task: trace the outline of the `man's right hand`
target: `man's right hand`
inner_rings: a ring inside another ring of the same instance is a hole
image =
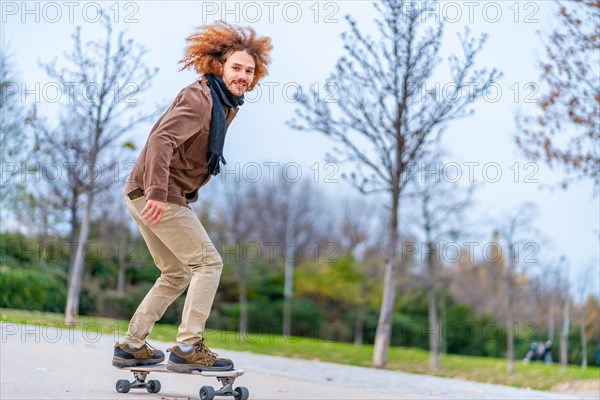
[[[147,200],[144,208],[141,212],[142,218],[150,225],[155,225],[159,223],[164,213],[166,207],[166,203],[160,201],[154,200]]]

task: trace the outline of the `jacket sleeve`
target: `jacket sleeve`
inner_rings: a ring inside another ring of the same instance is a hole
[[[151,133],[148,140],[143,180],[146,199],[166,202],[167,198],[169,177],[169,168],[175,149],[204,127],[210,123],[212,100],[197,86],[192,85],[181,90],[172,105],[163,116],[156,127]]]

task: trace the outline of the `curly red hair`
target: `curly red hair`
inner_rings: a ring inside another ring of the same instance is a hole
[[[255,30],[249,26],[245,28],[233,26],[219,19],[213,24],[196,27],[197,31],[186,38],[187,45],[184,52],[185,56],[179,62],[184,64],[180,71],[192,67],[200,74],[211,73],[222,76],[223,65],[229,56],[237,51],[244,51],[251,55],[255,62],[255,70],[253,82],[248,86],[248,91],[252,90],[259,80],[268,74],[267,67],[271,61],[269,54],[272,49],[271,39],[267,37],[257,37]]]

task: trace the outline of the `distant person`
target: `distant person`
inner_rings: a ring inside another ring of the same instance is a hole
[[[544,342],[540,341],[538,344],[536,351],[536,360],[538,361],[542,361],[545,353],[545,346]]]
[[[551,364],[552,362],[552,356],[551,352],[552,342],[549,340],[548,340],[545,345],[544,353],[543,354],[541,360],[542,361],[546,364]]]
[[[527,363],[531,361],[535,361],[537,358],[537,348],[538,344],[536,342],[532,342],[530,345],[529,349],[523,361],[523,362]]]
[[[127,183],[125,200],[128,210],[138,227],[161,274],[133,315],[123,342],[115,345],[112,365],[122,367],[157,364],[165,359],[164,353],[148,344],[146,339],[167,308],[188,288],[175,345],[171,349],[167,369],[176,372],[190,372],[194,370],[228,370],[234,367],[232,360],[220,358],[206,346],[203,335],[219,282],[224,263],[200,221],[188,205],[198,199],[199,189],[220,172],[221,165],[226,163],[223,153],[226,131],[244,101],[244,93],[252,90],[260,79],[267,75],[267,67],[270,63],[271,39],[267,37],[258,37],[252,28],[234,27],[222,21],[200,27],[187,40],[182,70],[191,67],[202,76],[180,91],[173,102],[152,128]]]

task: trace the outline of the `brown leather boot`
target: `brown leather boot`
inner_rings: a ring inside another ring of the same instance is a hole
[[[174,372],[187,373],[194,371],[207,371],[214,370],[221,371],[233,369],[234,364],[231,360],[223,358],[218,358],[216,353],[212,352],[204,343],[204,339],[201,339],[195,343],[190,351],[184,352],[177,344],[166,351],[171,353],[167,365],[167,369]]]
[[[121,368],[156,364],[164,361],[165,357],[163,352],[154,348],[147,343],[146,343],[139,349],[124,343],[116,343],[114,347],[114,354],[112,362],[113,366]]]

